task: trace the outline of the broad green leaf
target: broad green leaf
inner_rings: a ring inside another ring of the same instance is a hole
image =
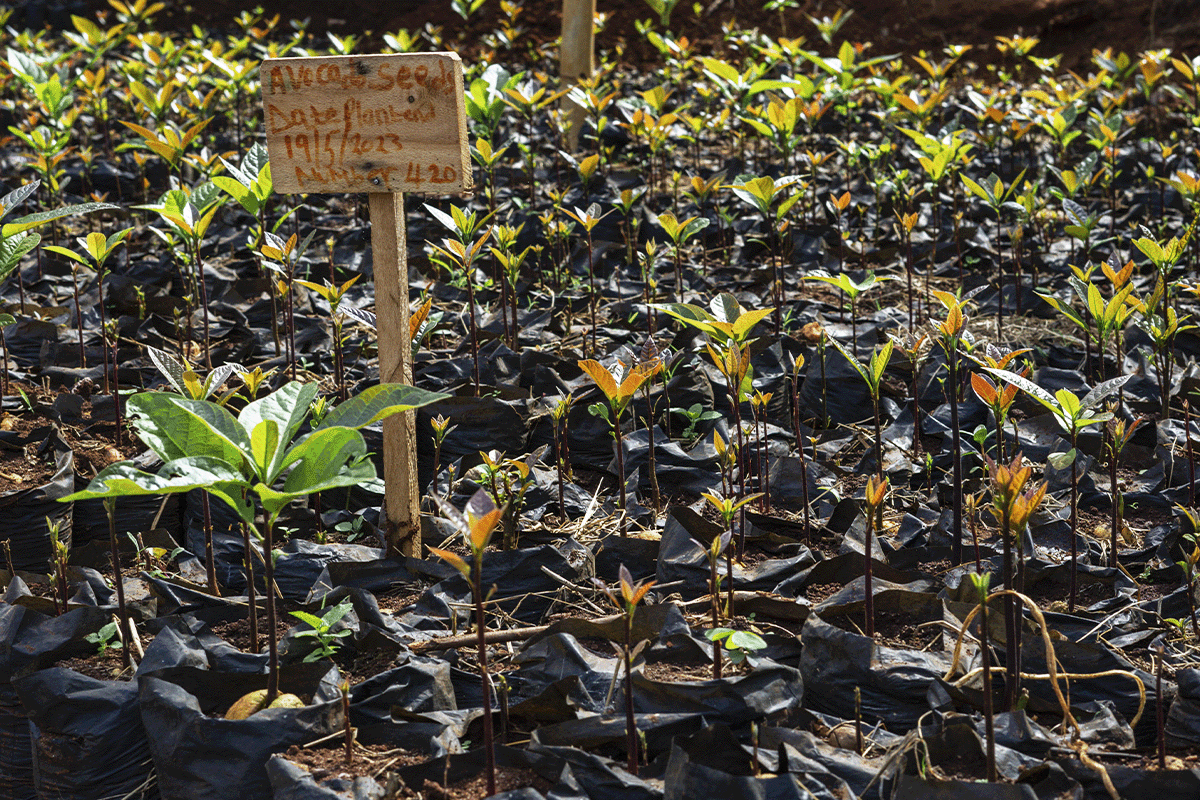
[[[268,484],[273,484],[282,467],[280,460],[282,452],[293,439],[307,416],[311,405],[318,393],[318,384],[292,381],[266,396],[247,405],[238,415],[238,423],[246,431],[255,431],[262,421],[270,420],[278,426],[278,449],[272,451],[272,459],[266,462],[256,461],[256,469],[259,479]]]
[[[1077,459],[1077,450],[1073,448],[1064,453],[1052,453],[1047,458],[1048,464],[1057,470],[1062,470],[1070,466]]]
[[[315,630],[320,630],[325,627],[323,620],[315,615],[302,611],[290,611],[290,615],[307,624]]]
[[[1156,265],[1160,264],[1165,261],[1166,255],[1157,242],[1149,238],[1143,237],[1134,241],[1135,246],[1144,254]]]
[[[740,82],[740,74],[734,67],[723,61],[711,58],[703,58],[702,63],[705,70],[712,77],[732,84],[736,84]]]
[[[253,178],[261,177],[264,170],[269,167],[269,161],[268,150],[262,143],[256,142],[250,149],[243,158],[240,166],[245,173]]]
[[[175,391],[181,395],[185,396],[189,395],[184,382],[184,374],[187,370],[187,366],[172,354],[154,347],[147,345],[146,350],[151,360]]]
[[[750,631],[735,630],[726,640],[726,647],[730,649],[757,650],[765,648],[766,644],[764,640],[756,634]]]
[[[738,317],[733,327],[733,337],[739,341],[742,341],[745,335],[751,331],[759,322],[771,314],[774,310],[774,307],[752,311],[747,311]]]
[[[47,245],[43,247],[44,251],[53,253],[67,258],[75,262],[86,266],[88,262],[83,256],[73,251],[63,247],[54,245]]]
[[[214,367],[206,377],[203,386],[203,397],[208,398],[228,380],[230,376],[237,372],[245,372],[244,368],[239,364],[230,362]]]
[[[37,247],[41,240],[40,234],[34,233],[23,233],[11,237],[5,238],[0,242],[0,280],[6,278],[19,264],[22,257]]]
[[[684,303],[668,303],[666,304],[651,304],[652,308],[662,311],[686,324],[696,328],[702,332],[710,334],[717,334],[717,329],[711,324],[714,319],[708,311],[696,305]]]
[[[989,191],[966,175],[961,175],[962,179],[968,190],[980,198],[990,203],[994,199]]]
[[[734,295],[726,292],[721,292],[709,302],[709,307],[714,318],[720,321],[734,323],[742,315],[742,307]]]
[[[251,433],[251,451],[255,462],[261,475],[269,475],[269,471],[275,462],[275,458],[280,446],[278,423],[272,419],[264,419],[257,423]]]
[[[1103,382],[1094,387],[1082,400],[1081,405],[1084,410],[1089,410],[1093,408],[1103,400],[1117,391],[1134,377],[1132,374],[1126,374]]]
[[[119,206],[107,203],[92,202],[62,207],[58,209],[40,212],[20,217],[0,227],[0,237],[7,238],[13,235],[39,226],[47,222],[78,214],[89,213],[102,210],[118,210]]]
[[[236,180],[227,176],[217,176],[212,179],[213,183],[228,194],[248,212],[252,214],[257,214],[259,206],[258,200],[250,188]]]
[[[316,430],[337,426],[358,429],[397,413],[412,410],[448,398],[446,394],[431,392],[406,385],[389,383],[373,386],[337,406],[327,414]]]
[[[1059,390],[1054,394],[1059,406],[1065,415],[1073,419],[1079,414],[1081,407],[1079,399],[1075,394],[1064,388]]]
[[[211,402],[180,397],[172,394],[159,392],[146,392],[133,395],[127,402],[129,413],[140,438],[165,462],[188,457],[205,456],[222,460],[234,469],[243,470],[250,452],[250,445],[245,431],[227,410]]]
[[[994,376],[1015,385],[1035,399],[1049,410],[1056,412],[1060,410],[1056,399],[1049,392],[1030,380],[1013,372],[985,366],[985,370]]]
[[[21,186],[0,198],[0,219],[34,193],[40,185],[40,180],[35,180],[27,184]]]
[[[222,460],[205,457],[191,457],[169,461],[159,468],[157,474],[139,470],[129,462],[122,462],[108,466],[93,478],[86,489],[62,498],[62,502],[77,500],[180,493],[202,488],[217,496],[237,512],[244,521],[253,523],[253,508],[242,500],[238,486],[243,477]]]
[[[365,458],[367,451],[365,441],[359,431],[348,428],[338,427],[316,431],[288,450],[283,459],[283,468],[291,467],[280,492],[262,483],[256,485],[255,490],[262,500],[264,509],[270,514],[275,515],[289,502],[303,496],[337,487],[354,485],[375,478],[375,470],[370,460]]]
[[[872,371],[874,376],[875,384],[878,385],[889,363],[893,348],[893,343],[890,339],[872,356]]]

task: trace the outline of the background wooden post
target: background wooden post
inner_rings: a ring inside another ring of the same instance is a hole
[[[590,77],[595,71],[594,42],[594,19],[597,0],[563,0],[562,43],[560,53],[560,74],[564,88],[577,83],[583,77]],[[571,124],[568,134],[567,148],[571,153],[577,149],[580,131],[586,116],[585,109],[564,96],[561,107],[569,112],[568,117]]]
[[[409,295],[404,198],[403,193],[369,193],[369,205],[377,319],[380,382],[412,385],[411,340],[409,334]],[[394,550],[404,556],[420,557],[420,528],[418,474],[416,454],[415,410],[391,416],[383,421],[386,537]]]

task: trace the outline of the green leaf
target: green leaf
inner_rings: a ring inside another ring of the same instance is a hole
[[[989,367],[983,368],[996,377],[1015,385],[1035,399],[1049,410],[1056,412],[1061,410],[1056,399],[1047,391],[1030,380],[1010,371]]]
[[[277,448],[271,448],[271,460],[261,461],[256,458],[256,471],[259,479],[268,484],[273,484],[281,469],[280,461],[282,450],[292,441],[308,414],[310,407],[318,392],[317,384],[292,381],[266,396],[247,405],[240,413],[237,420],[241,428],[247,431],[257,431],[261,422],[270,420],[278,426]]]
[[[721,627],[708,630],[705,633],[706,638],[710,641],[719,641],[733,633],[733,629]]]
[[[1047,458],[1047,463],[1057,470],[1062,470],[1070,466],[1077,459],[1077,450],[1073,448],[1064,453],[1052,453]]]
[[[316,431],[288,450],[282,461],[283,468],[291,467],[280,492],[260,483],[255,488],[269,514],[275,514],[290,501],[299,497],[332,488],[351,485],[375,478],[375,471],[371,462],[365,458],[367,451],[365,440],[357,430],[336,426]]]
[[[19,205],[36,191],[40,185],[40,180],[34,180],[29,183],[21,186],[0,198],[0,220],[12,209]]]
[[[750,631],[736,630],[726,639],[726,649],[739,649],[752,651],[766,648],[766,643],[761,636]]]
[[[1127,374],[1102,382],[1095,387],[1082,399],[1081,406],[1085,411],[1093,408],[1106,398],[1116,392],[1133,378],[1133,374]]]
[[[175,391],[181,395],[187,396],[187,391],[184,380],[184,373],[188,371],[187,366],[179,359],[172,354],[146,344],[147,353],[151,360]]]
[[[715,318],[706,310],[696,305],[684,303],[669,303],[667,304],[652,304],[653,308],[664,312],[682,322],[710,335],[717,335],[719,331],[711,324]]]
[[[449,395],[428,391],[405,385],[388,383],[374,386],[340,404],[328,413],[317,428],[319,430],[337,426],[358,429],[397,413],[411,410],[446,399]]]
[[[872,373],[865,367],[848,351],[840,343],[836,338],[830,337],[829,341],[844,357],[869,387],[874,387],[874,383]]]
[[[216,404],[205,400],[195,400],[161,392],[147,392],[134,395],[127,400],[129,413],[142,441],[165,461],[196,456],[207,456],[226,462],[234,469],[241,470],[250,454],[250,444],[245,431],[228,411]]]
[[[41,240],[40,234],[35,233],[24,233],[3,239],[0,243],[0,280],[5,279],[19,264],[22,257],[37,247]]]
[[[275,420],[269,419],[264,419],[257,424],[252,431],[250,439],[253,458],[259,469],[261,477],[269,474],[268,470],[273,465],[280,446],[279,426]]]
[[[48,245],[43,248],[44,251],[54,253],[58,255],[63,256],[73,261],[86,266],[88,262],[86,258],[75,252],[60,246]]]
[[[252,524],[254,519],[253,508],[242,500],[238,485],[243,480],[241,475],[226,462],[208,457],[190,457],[167,461],[156,474],[139,470],[129,462],[122,462],[108,466],[93,478],[86,489],[62,498],[61,503],[77,500],[180,493],[202,488],[217,496],[237,512],[244,521]]]
[[[251,188],[228,176],[216,176],[211,180],[215,185],[228,194],[248,212],[252,214],[257,214],[260,206],[258,199]]]
[[[1166,260],[1166,255],[1158,243],[1150,238],[1144,237],[1134,241],[1135,246],[1157,266]]]
[[[324,629],[323,621],[320,617],[304,611],[290,611],[290,615],[311,626],[315,631]]]
[[[989,203],[993,203],[994,199],[989,191],[966,175],[961,175],[962,179],[969,191]]]
[[[58,209],[40,212],[20,217],[0,227],[0,237],[7,238],[15,234],[31,229],[47,222],[78,214],[89,213],[102,210],[119,210],[120,207],[109,203],[92,202],[63,207]]]
[[[872,356],[872,369],[875,385],[878,385],[889,363],[893,348],[893,343],[890,339]]]

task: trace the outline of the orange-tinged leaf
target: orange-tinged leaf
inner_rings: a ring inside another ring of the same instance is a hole
[[[971,380],[972,388],[981,401],[990,406],[995,404],[997,397],[997,387],[985,377],[977,373],[971,373]]]
[[[465,577],[470,581],[471,575],[471,569],[465,560],[458,555],[452,552],[431,547],[428,550],[434,555],[445,561],[460,572]]]
[[[954,294],[941,290],[933,289],[931,292],[933,296],[937,299],[948,309],[958,305],[960,301]]]
[[[614,400],[618,395],[618,387],[615,379],[611,372],[596,360],[591,359],[578,360],[578,365],[596,384],[610,401]]]
[[[473,551],[478,553],[485,549],[492,533],[503,515],[503,508],[496,508],[479,517],[472,517],[469,535],[469,543]]]
[[[645,583],[639,585],[636,590],[630,603],[630,605],[635,606],[640,602],[657,581],[650,580]]]
[[[427,318],[431,308],[432,298],[427,298],[425,302],[415,311],[410,316],[409,325],[410,339],[415,337],[423,324]],[[342,289],[348,288],[348,285]]]

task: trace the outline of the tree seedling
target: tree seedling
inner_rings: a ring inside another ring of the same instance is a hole
[[[589,412],[606,420],[610,425],[615,442],[621,514],[620,531],[622,537],[627,537],[626,496],[623,441],[621,425],[621,418],[640,387],[661,369],[661,362],[627,365],[618,360],[611,369],[592,359],[578,361],[579,366],[600,389],[608,404],[595,403],[588,407]]]
[[[482,680],[484,741],[486,761],[488,796],[496,793],[496,773],[493,725],[491,706],[491,683],[489,675],[485,634],[484,595],[482,583],[483,556],[492,534],[503,515],[502,511],[482,489],[475,493],[461,512],[436,497],[442,515],[450,521],[463,537],[471,556],[470,564],[456,553],[431,547],[429,551],[458,570],[470,585],[474,603],[478,663]]]
[[[1028,486],[1033,469],[1024,463],[1019,454],[1010,464],[1004,465],[989,461],[992,504],[991,512],[998,526],[1003,544],[1003,560],[1002,565],[1004,588],[1009,591],[1018,591],[1022,589],[1019,570],[1023,567],[1023,537],[1032,513],[1038,508],[1045,496],[1047,489],[1046,482]],[[1005,594],[1005,619],[1006,639],[1011,655],[1006,660],[1007,675],[1006,686],[1006,707],[1012,708],[1017,696],[1020,677],[1020,637],[1018,609],[1015,594]],[[1016,550],[1014,564],[1014,545]]]
[[[834,338],[831,342],[858,374],[867,385],[873,404],[874,438],[877,474],[882,474],[883,468],[880,410],[881,393],[883,376],[887,368],[894,346],[890,339],[875,350],[868,366],[859,363],[857,354],[852,355]]]
[[[856,281],[844,272],[835,276],[823,271],[815,271],[805,276],[804,280],[814,280],[826,283],[836,287],[848,297],[850,302],[852,331],[852,351],[856,360],[858,356],[857,321],[857,303],[860,296],[865,292],[887,281],[896,280],[894,276],[877,276],[874,272],[868,271],[865,278],[861,281]]]
[[[309,663],[332,656],[337,652],[340,639],[351,635],[353,631],[348,628],[336,631],[332,630],[338,622],[353,610],[353,604],[348,599],[326,610],[324,614],[319,616],[303,611],[289,612],[292,616],[309,625],[311,630],[296,632],[297,638],[312,638],[316,645],[315,649],[303,659],[303,663]]]
[[[632,624],[638,605],[656,582],[652,580],[644,581],[635,584],[629,571],[625,566],[621,565],[619,571],[618,591],[615,592],[597,578],[595,582],[621,614],[623,625],[623,644],[622,648],[625,682],[625,705],[628,760],[627,769],[632,775],[637,776],[639,765],[638,734],[634,712],[632,677],[632,666],[634,655],[632,636]]]
[[[721,517],[726,533],[732,537],[733,521],[738,511],[761,496],[760,492],[739,498],[723,497],[710,492],[706,492],[701,495],[711,504]],[[723,547],[726,557],[728,589],[726,614],[730,617],[734,617],[733,549],[729,547]],[[745,548],[743,539],[742,548]]]
[[[1070,614],[1075,611],[1077,592],[1078,468],[1077,444],[1079,432],[1089,426],[1106,422],[1113,417],[1112,413],[1096,411],[1100,404],[1131,379],[1134,375],[1126,375],[1103,382],[1090,391],[1082,400],[1068,389],[1060,389],[1053,395],[1027,378],[1009,371],[988,367],[987,371],[997,377],[1017,386],[1050,411],[1058,425],[1070,438],[1071,448],[1066,454],[1051,455],[1051,464],[1057,469],[1071,468],[1070,526],[1071,530],[1071,586],[1068,607]]]
[[[722,645],[731,663],[736,665],[741,663],[753,652],[766,648],[766,643],[760,635],[752,631],[738,630],[727,628],[718,627],[705,632],[705,637],[715,644],[714,657],[718,657]]]
[[[117,497],[182,493],[202,488],[224,502],[250,530],[260,525],[269,630],[274,632],[277,620],[274,585],[274,530],[280,514],[289,503],[320,491],[363,483],[376,478],[360,428],[391,415],[411,410],[446,397],[399,384],[376,385],[336,407],[307,436],[296,438],[317,393],[318,385],[293,382],[244,407],[236,417],[216,403],[157,392],[134,394],[127,402],[139,438],[165,463],[156,474],[145,472],[126,462],[112,464],[93,478],[86,489],[63,498],[61,502],[97,498],[111,506]],[[267,705],[278,695],[278,645],[274,635],[269,637]],[[113,516],[110,509],[110,545],[114,555],[119,605],[123,604]]]
[[[882,510],[889,486],[888,478],[879,476],[870,476],[865,487],[866,520],[866,528],[864,558],[864,608],[865,622],[864,631],[867,637],[874,637],[875,620],[873,597],[873,549],[877,526],[882,517]]]
[[[953,469],[953,495],[952,564],[962,564],[962,531],[963,509],[961,434],[959,415],[958,386],[959,349],[966,335],[966,318],[962,311],[967,301],[946,292],[934,290],[933,294],[948,311],[945,320],[934,323],[935,333],[946,357],[949,379],[946,393],[951,409],[951,446]]]

